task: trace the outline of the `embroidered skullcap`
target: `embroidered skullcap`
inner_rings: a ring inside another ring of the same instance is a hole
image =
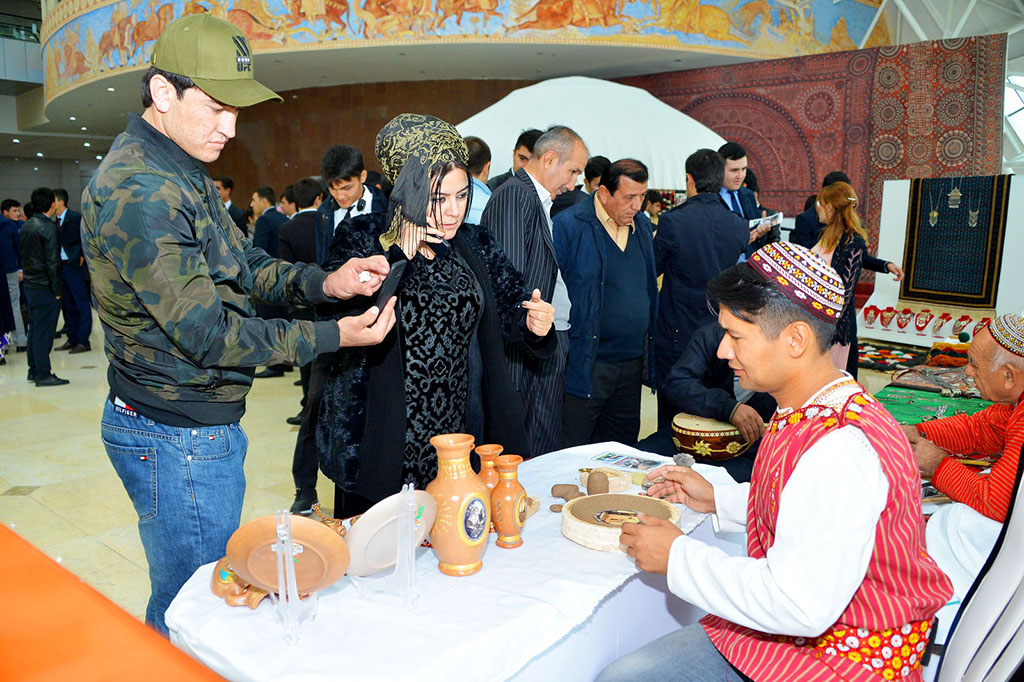
[[[803,246],[789,242],[772,242],[758,250],[747,260],[751,268],[768,283],[777,289],[792,301],[817,317],[833,324],[837,322],[844,305],[844,285],[837,272],[826,264],[821,258]]]
[[[988,327],[994,339],[1006,350],[1018,356],[1024,357],[1024,316],[1013,314],[1005,314],[994,319]]]
[[[375,141],[375,153],[386,178],[395,185],[389,199],[388,218],[389,230],[379,239],[386,249],[397,241],[399,229],[405,220],[420,227],[425,226],[430,195],[430,173],[438,166],[449,163],[464,165],[468,162],[468,150],[463,138],[451,124],[430,115],[404,113],[395,117],[380,130]]]

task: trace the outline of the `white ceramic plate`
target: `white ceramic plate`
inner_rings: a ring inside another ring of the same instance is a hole
[[[397,531],[398,505],[402,493],[397,493],[378,503],[358,518],[348,531],[345,538],[351,558],[347,573],[356,576],[366,576],[384,571],[394,566],[397,561]],[[437,505],[432,496],[425,491],[417,490],[413,493],[418,506],[418,514],[413,531],[416,547],[421,544],[430,531],[437,513]]]

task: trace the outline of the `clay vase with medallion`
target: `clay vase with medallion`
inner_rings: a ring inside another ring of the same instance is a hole
[[[480,471],[478,475],[488,489],[489,493],[494,489],[499,480],[498,472],[495,466],[495,458],[503,452],[503,446],[496,444],[486,444],[476,447],[475,451],[480,458]],[[492,520],[490,526],[490,532],[495,532],[493,516],[493,504],[492,507]]]
[[[527,498],[525,490],[518,480],[518,467],[523,461],[522,457],[515,455],[501,455],[496,458],[496,466],[500,480],[491,494],[491,499],[494,518],[494,525],[498,535],[496,545],[503,548],[517,548],[523,544],[521,532],[526,518],[526,506]]]
[[[465,434],[441,434],[430,439],[431,445],[436,449],[438,458],[438,474],[425,488],[436,502],[438,509],[430,534],[430,542],[438,557],[440,572],[453,576],[466,576],[478,572],[483,564],[481,558],[486,546],[491,514],[489,490],[470,465],[470,454],[474,445],[473,435]]]

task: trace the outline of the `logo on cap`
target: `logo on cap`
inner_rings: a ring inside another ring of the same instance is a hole
[[[251,71],[251,53],[247,40],[242,36],[238,35],[233,37],[233,41],[236,47],[236,57],[237,71],[241,72],[246,71]]]

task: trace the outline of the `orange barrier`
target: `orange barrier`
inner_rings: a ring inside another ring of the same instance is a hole
[[[207,681],[223,679],[174,647],[169,641],[136,619],[16,534],[5,525],[0,524],[0,680],[23,682],[31,680],[73,680],[85,682],[140,678],[150,681],[169,680]]]

